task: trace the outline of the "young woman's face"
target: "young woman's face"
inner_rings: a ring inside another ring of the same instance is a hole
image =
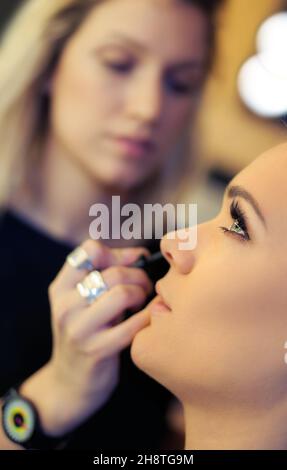
[[[51,114],[52,134],[66,152],[94,177],[103,183],[128,189],[143,182],[160,167],[168,152],[172,151],[193,116],[206,73],[206,63],[208,56],[207,31],[207,20],[200,10],[181,1],[173,0],[110,0],[96,6],[78,31],[66,45],[51,82],[52,105]],[[118,141],[119,136],[153,141],[150,145],[126,146]]]
[[[287,186],[286,182],[287,168],[287,143],[262,155],[234,178],[225,193],[221,211],[216,218],[198,227],[198,243],[193,251],[179,251],[179,239],[170,240],[165,237],[162,241],[162,252],[171,265],[166,276],[157,283],[157,289],[170,310],[156,311],[157,297],[146,307],[151,315],[150,325],[137,334],[132,346],[132,357],[137,365],[168,388],[183,401],[225,402],[229,400],[252,403],[256,406],[276,400],[282,395],[286,397],[287,383],[287,365],[283,359],[287,351],[284,347],[287,337]],[[251,195],[256,202],[255,208],[250,201]],[[231,232],[225,232],[220,226],[228,227]],[[239,223],[234,223],[233,216]]]

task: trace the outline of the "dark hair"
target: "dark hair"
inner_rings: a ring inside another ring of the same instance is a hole
[[[208,67],[209,69],[212,65],[214,60],[216,45],[216,14],[220,7],[224,4],[225,0],[180,0],[189,5],[197,7],[199,9],[206,15],[209,22],[208,35],[209,50]]]

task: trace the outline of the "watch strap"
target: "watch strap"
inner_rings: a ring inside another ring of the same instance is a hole
[[[58,437],[53,437],[45,434],[41,427],[40,422],[39,415],[35,406],[32,401],[20,395],[16,387],[8,390],[8,391],[2,398],[3,402],[2,409],[2,423],[3,429],[9,439],[27,449],[42,449],[44,450],[57,448],[63,445],[67,440],[69,435]]]

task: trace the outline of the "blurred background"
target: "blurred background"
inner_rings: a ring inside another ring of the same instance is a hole
[[[256,35],[261,24],[269,17],[279,12],[287,11],[287,0],[227,0],[218,17],[219,24],[217,41],[218,45],[214,69],[207,84],[197,126],[197,133],[200,144],[199,152],[201,156],[206,175],[186,198],[197,202],[199,209],[199,223],[215,215],[220,207],[222,194],[225,186],[235,174],[265,150],[287,139],[287,123],[286,116],[271,118],[258,115],[246,106],[240,96],[238,88],[238,74],[244,62],[257,53],[256,46]],[[26,0],[1,0],[0,27],[3,31],[5,24],[19,5]],[[284,58],[287,62],[287,51]]]
[[[221,201],[221,192],[226,183],[239,171],[265,150],[287,140],[287,127],[286,120],[278,118],[271,119],[259,116],[246,107],[240,98],[238,90],[238,74],[241,67],[246,60],[257,53],[256,46],[256,34],[263,21],[278,12],[287,10],[286,1],[278,0],[227,0],[219,17],[218,46],[214,70],[207,85],[199,118],[198,129],[201,154],[207,169],[207,183],[197,188],[195,197],[199,205],[199,220],[205,220],[216,214]],[[285,45],[285,59],[287,63],[287,45]]]

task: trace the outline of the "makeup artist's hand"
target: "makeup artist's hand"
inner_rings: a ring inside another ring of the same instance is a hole
[[[108,289],[90,305],[80,295],[75,286],[87,275],[86,271],[77,270],[66,263],[50,286],[49,293],[52,314],[53,350],[51,359],[47,365],[28,380],[22,387],[21,392],[34,401],[40,411],[40,417],[45,431],[53,435],[60,435],[72,430],[106,403],[118,383],[119,363],[119,353],[131,343],[136,333],[150,323],[146,312],[140,312],[121,322],[125,310],[138,311],[144,304],[152,289],[152,284],[145,272],[141,269],[127,266],[133,263],[142,255],[149,256],[149,251],[144,248],[110,249],[98,241],[87,240],[82,246],[88,254],[95,268],[100,270]]]

